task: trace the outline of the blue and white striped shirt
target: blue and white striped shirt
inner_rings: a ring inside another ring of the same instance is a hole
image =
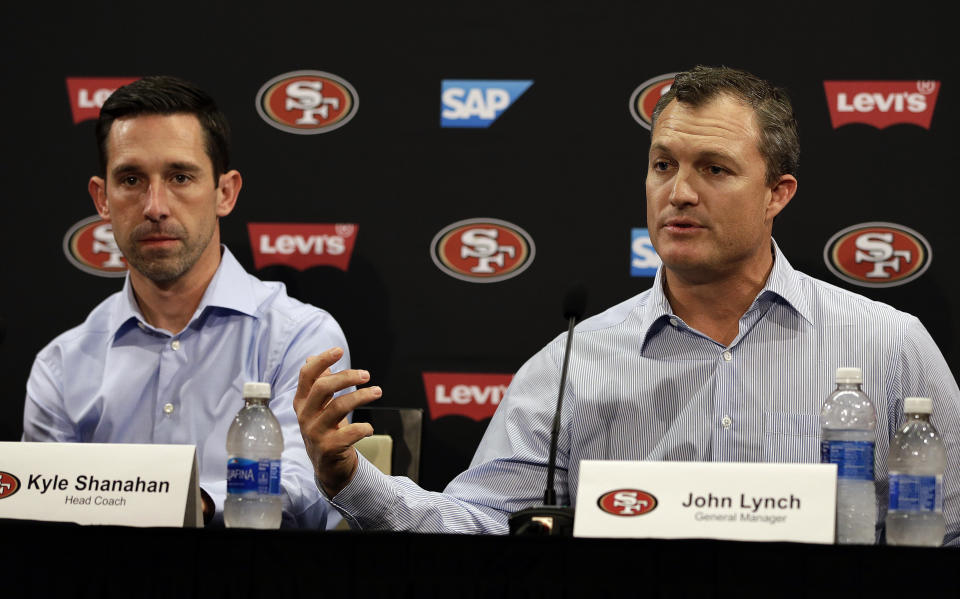
[[[887,459],[890,441],[903,419],[903,397],[922,396],[933,398],[932,421],[946,441],[948,461],[944,482],[947,540],[960,543],[960,391],[938,348],[918,319],[889,306],[811,278],[793,269],[774,243],[775,262],[767,283],[740,321],[738,336],[726,347],[692,329],[674,315],[662,289],[662,269],[657,275],[652,288],[581,323],[576,329],[563,408],[556,483],[559,503],[574,505],[581,459],[776,462],[819,463],[819,413],[821,404],[835,387],[835,369],[840,366],[861,366],[864,390],[874,402],[878,413],[876,453],[878,536],[887,513]],[[452,480],[443,494],[424,491],[405,478],[384,476],[363,459],[352,482],[332,501],[356,528],[444,532],[505,533],[511,512],[542,503],[552,422],[566,335],[562,333],[521,367],[492,420],[468,470]]]

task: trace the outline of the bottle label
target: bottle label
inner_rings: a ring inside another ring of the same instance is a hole
[[[823,440],[821,444],[821,463],[830,463],[837,464],[839,478],[851,480],[861,480],[874,481],[874,442],[866,441]]]
[[[942,476],[922,476],[902,474],[891,474],[889,478],[889,510],[924,512],[942,512]]]
[[[280,479],[281,475],[281,460],[272,460],[268,459],[254,460],[232,457],[227,460],[227,489],[229,494],[236,494],[257,493],[261,495],[280,495],[281,491]]]

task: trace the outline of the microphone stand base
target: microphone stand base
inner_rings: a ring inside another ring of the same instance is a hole
[[[554,536],[573,537],[574,509],[568,506],[539,506],[527,508],[512,514],[509,518],[509,534],[516,536]]]

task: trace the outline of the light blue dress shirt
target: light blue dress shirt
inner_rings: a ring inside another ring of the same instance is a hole
[[[222,508],[226,492],[226,434],[235,415],[243,407],[242,386],[247,381],[270,382],[272,389],[271,407],[283,430],[282,474],[284,526],[328,527],[340,520],[317,489],[292,404],[301,367],[309,356],[339,345],[346,353],[332,370],[349,369],[349,355],[343,330],[329,313],[287,296],[283,283],[263,282],[247,273],[224,246],[221,263],[188,325],[176,334],[147,325],[136,301],[128,275],[124,287],[95,308],[83,324],[58,336],[37,355],[28,381],[24,417],[23,441],[182,444],[197,445],[200,485],[216,503],[215,523],[222,523]]]
[[[577,325],[563,406],[556,484],[559,504],[575,505],[580,460],[663,460],[819,463],[819,415],[822,403],[835,387],[835,369],[840,366],[860,366],[864,376],[863,390],[873,399],[879,416],[875,458],[878,514],[877,533],[881,533],[887,505],[887,459],[890,441],[902,419],[904,396],[932,397],[934,409],[931,419],[947,443],[948,467],[944,479],[947,542],[960,543],[960,391],[938,348],[916,317],[794,271],[774,243],[775,262],[767,283],[740,321],[738,336],[726,347],[693,330],[675,316],[662,289],[662,270],[657,274],[652,288]],[[566,335],[561,334],[520,368],[492,419],[468,470],[452,480],[443,494],[424,491],[405,478],[384,476],[363,459],[353,479],[332,501],[354,528],[455,532],[505,533],[510,513],[542,503],[546,482],[546,466]]]

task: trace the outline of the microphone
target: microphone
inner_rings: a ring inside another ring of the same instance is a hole
[[[526,508],[512,514],[509,519],[509,530],[511,535],[526,536],[572,536],[574,516],[574,509],[570,506],[558,506],[554,482],[556,465],[556,454],[560,427],[562,404],[575,325],[583,316],[586,309],[587,297],[586,286],[581,282],[575,282],[564,297],[563,306],[563,317],[568,320],[568,331],[556,408],[552,425],[547,474],[547,480],[543,506]]]

